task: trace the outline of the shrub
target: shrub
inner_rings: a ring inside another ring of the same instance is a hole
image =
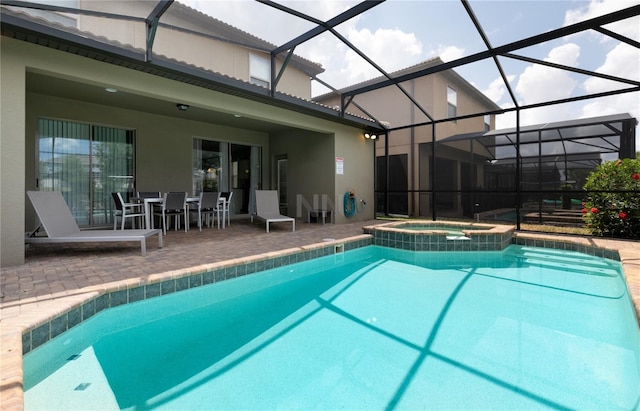
[[[587,227],[593,235],[632,239],[640,239],[640,159],[624,159],[609,162],[605,162],[598,166],[587,178],[584,189],[591,192],[587,194],[587,200],[584,204],[582,211]],[[625,192],[607,192],[616,190]]]

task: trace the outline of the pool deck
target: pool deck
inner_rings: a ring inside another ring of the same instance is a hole
[[[139,246],[126,243],[61,245],[57,244],[32,245],[27,249],[25,265],[2,268],[0,278],[0,410],[23,410],[22,333],[83,302],[93,298],[106,290],[124,289],[134,284],[143,284],[167,276],[190,272],[203,267],[246,261],[250,256],[263,255],[275,256],[309,248],[318,243],[326,244],[329,239],[342,240],[364,237],[362,227],[389,222],[384,220],[365,221],[339,225],[329,224],[309,224],[298,221],[295,232],[291,232],[290,224],[273,224],[270,233],[265,233],[264,224],[247,220],[234,220],[227,229],[203,228],[202,233],[193,227],[188,231],[169,231],[164,240],[164,248],[158,249],[156,239],[148,240],[146,257],[141,257]],[[637,317],[640,318],[640,242],[519,232],[516,236],[543,242],[567,242],[619,251],[629,290],[634,303]]]

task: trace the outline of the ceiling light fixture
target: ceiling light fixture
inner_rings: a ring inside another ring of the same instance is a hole
[[[186,111],[188,110],[190,106],[186,104],[178,103],[177,102],[176,107],[181,111]]]
[[[377,138],[378,137],[374,134],[365,133],[364,136],[367,139],[376,140]]]
[[[114,88],[110,87],[107,87],[106,89],[105,87],[105,91],[110,93],[114,93],[118,92],[118,90]]]

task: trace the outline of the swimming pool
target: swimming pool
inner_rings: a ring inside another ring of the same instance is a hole
[[[413,409],[417,408],[512,409],[635,409],[640,395],[640,337],[627,290],[617,262],[568,251],[515,246],[496,252],[415,252],[371,246],[106,310],[27,354],[24,359],[25,409],[365,409]]]

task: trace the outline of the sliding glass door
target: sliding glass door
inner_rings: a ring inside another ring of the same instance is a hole
[[[254,193],[260,183],[260,148],[256,146],[244,145],[194,138],[193,143],[193,194],[196,195],[201,192],[233,192],[231,207],[231,214],[246,214],[254,211]]]
[[[128,195],[134,191],[134,164],[135,131],[59,120],[38,119],[38,155],[39,165],[37,185],[40,191],[61,191],[79,226],[103,225],[112,223],[113,203],[111,192],[119,192]]]

